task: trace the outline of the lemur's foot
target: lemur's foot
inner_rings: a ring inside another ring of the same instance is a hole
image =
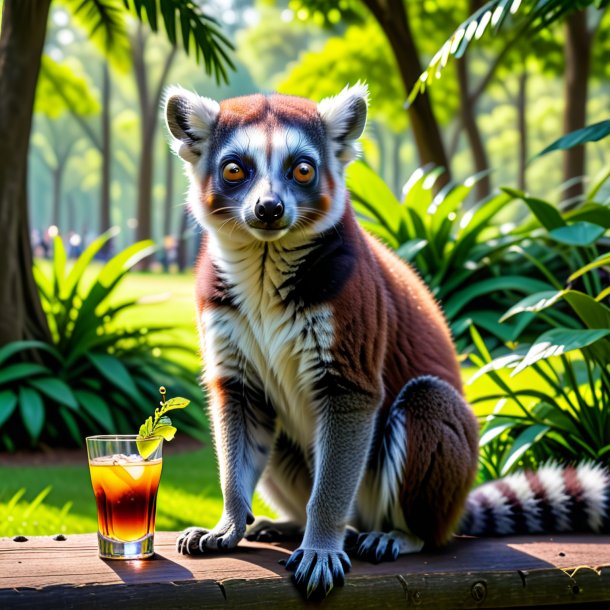
[[[355,556],[359,559],[373,563],[379,563],[385,561],[395,561],[400,554],[413,553],[420,551],[424,547],[424,542],[415,536],[397,530],[393,530],[387,533],[379,532],[369,532],[360,534],[357,540],[355,552]]]
[[[294,570],[293,581],[306,598],[310,600],[318,600],[326,597],[335,585],[343,586],[345,579],[345,574],[351,567],[350,561],[345,551],[338,551],[318,549],[299,548],[291,556],[286,563],[285,567],[289,570]]]
[[[256,518],[254,522],[248,529],[246,533],[246,539],[253,541],[264,542],[301,541],[303,536],[304,530],[303,526],[291,521],[287,521],[273,520],[265,518]]]
[[[240,532],[235,525],[230,523],[224,524],[220,523],[212,530],[196,527],[192,527],[188,528],[181,533],[176,542],[176,548],[179,553],[195,555],[204,553],[208,551],[226,551],[236,546],[243,536],[243,528]]]

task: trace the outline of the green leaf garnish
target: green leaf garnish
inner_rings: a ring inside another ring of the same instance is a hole
[[[154,417],[150,416],[140,427],[136,443],[141,456],[146,459],[156,450],[162,439],[169,441],[173,439],[177,430],[172,424],[171,419],[166,414],[169,410],[185,408],[191,401],[180,397],[173,398],[167,401],[165,400],[166,390],[162,385],[159,390],[161,395],[160,407],[155,410]]]

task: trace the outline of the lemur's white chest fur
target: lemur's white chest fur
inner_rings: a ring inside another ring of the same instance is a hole
[[[256,242],[240,246],[220,244],[211,237],[209,253],[223,280],[229,285],[232,299],[237,307],[215,309],[204,314],[203,325],[207,355],[217,360],[206,365],[206,377],[215,378],[226,368],[228,374],[245,376],[248,383],[263,390],[276,411],[280,425],[306,452],[313,445],[316,422],[315,408],[321,397],[316,394],[316,386],[330,361],[330,350],[333,340],[332,312],[328,306],[305,307],[297,300],[289,299],[293,286],[291,282],[302,260],[314,247],[301,247],[297,250],[285,249],[281,244]]]

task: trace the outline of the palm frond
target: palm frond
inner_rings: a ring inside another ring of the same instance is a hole
[[[125,20],[125,11],[120,0],[65,0],[66,4],[71,11],[76,21],[87,33],[94,43],[104,52],[121,58],[126,56],[129,42]]]
[[[158,31],[160,14],[167,37],[172,44],[179,45],[179,38],[187,55],[193,53],[197,62],[202,62],[207,74],[214,75],[217,82],[228,82],[228,69],[234,70],[235,66],[228,53],[234,49],[232,44],[220,31],[217,20],[204,12],[196,3],[190,0],[123,0],[124,7],[140,19],[148,23],[153,31]]]
[[[507,44],[508,48],[524,35],[533,34],[575,11],[583,10],[589,6],[602,10],[610,4],[610,0],[491,0],[474,13],[459,26],[433,57],[410,92],[406,103],[406,107],[435,80],[439,78],[451,57],[461,58],[474,40],[478,40],[488,31],[495,35],[503,26],[512,28],[513,34]]]

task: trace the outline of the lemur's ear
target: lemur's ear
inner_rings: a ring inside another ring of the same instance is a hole
[[[167,126],[174,139],[174,148],[178,155],[186,161],[192,164],[196,164],[203,152],[210,135],[212,127],[217,118],[220,108],[218,102],[208,98],[199,96],[179,87],[171,87],[166,91],[165,102],[165,113]]]
[[[322,119],[335,146],[336,155],[343,164],[347,164],[356,158],[358,151],[356,144],[357,139],[362,135],[366,123],[368,99],[368,87],[360,81],[353,86],[344,88],[337,96],[323,99],[318,105],[318,110]]]

